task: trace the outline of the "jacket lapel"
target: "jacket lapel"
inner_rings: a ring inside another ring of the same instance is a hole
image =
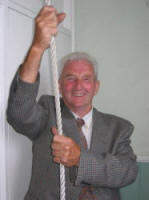
[[[92,137],[91,142],[90,151],[102,153],[106,152],[107,144],[107,140],[106,127],[107,127],[104,120],[103,115],[103,114],[99,112],[94,108],[93,111],[93,120]]]
[[[62,119],[63,131],[64,135],[69,137],[73,139],[76,143],[80,145],[80,141],[78,135],[78,129],[76,123],[76,121],[73,115],[69,110],[66,105],[64,105],[62,111]]]

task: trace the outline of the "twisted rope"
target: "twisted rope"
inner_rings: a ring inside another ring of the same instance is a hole
[[[56,48],[55,39],[56,38],[52,37],[50,46],[51,56],[52,71],[54,87],[55,100],[56,110],[57,126],[59,134],[62,135],[63,131],[62,130],[62,121],[61,114],[60,101],[60,97],[58,81],[58,69],[57,65]],[[60,165],[60,200],[65,200],[65,169],[63,165],[61,163]],[[50,0],[45,0],[45,4],[48,5],[52,4],[51,3]]]

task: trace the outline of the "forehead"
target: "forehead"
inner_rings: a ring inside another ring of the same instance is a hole
[[[64,66],[62,73],[63,75],[69,73],[77,73],[81,74],[83,73],[88,74],[86,73],[94,74],[94,69],[92,65],[88,61],[84,60],[77,60],[73,61],[68,61]]]

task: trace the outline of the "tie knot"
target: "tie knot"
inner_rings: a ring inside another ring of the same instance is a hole
[[[85,123],[83,119],[79,118],[76,119],[77,125],[81,130],[82,127]]]

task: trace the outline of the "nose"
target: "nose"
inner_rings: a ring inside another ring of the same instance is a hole
[[[75,89],[79,90],[82,89],[82,81],[78,79],[77,79],[75,83]]]

